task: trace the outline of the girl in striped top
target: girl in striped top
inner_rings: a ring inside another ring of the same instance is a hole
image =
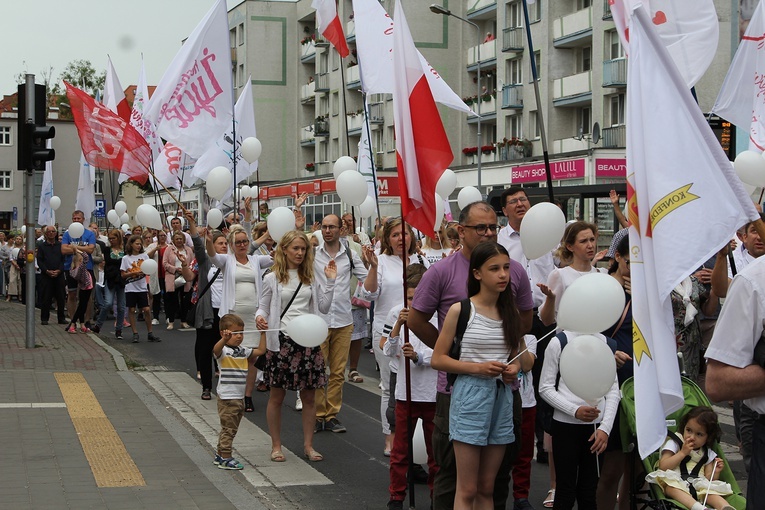
[[[519,316],[514,303],[510,282],[510,258],[505,248],[495,242],[483,242],[472,251],[467,285],[471,312],[467,327],[463,336],[460,357],[457,361],[448,355],[454,340],[462,303],[457,303],[450,308],[435,347],[431,363],[434,369],[458,374],[452,393],[449,420],[450,437],[453,441],[457,470],[457,482],[454,508],[492,509],[494,482],[508,444],[514,442],[512,384],[517,384],[520,361],[509,362],[522,349]]]

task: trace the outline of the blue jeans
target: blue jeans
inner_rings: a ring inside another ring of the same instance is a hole
[[[125,288],[122,286],[118,286],[114,288],[110,288],[106,284],[104,287],[103,306],[101,307],[97,322],[97,326],[100,328],[107,318],[108,312],[112,307],[116,301],[117,312],[116,319],[116,325],[115,330],[121,330],[123,324],[125,313]]]

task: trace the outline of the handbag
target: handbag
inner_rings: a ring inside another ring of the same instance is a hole
[[[175,278],[175,289],[178,289],[182,287],[187,283],[184,277],[183,276],[179,276]]]
[[[356,288],[351,298],[351,304],[356,307],[368,309],[371,307],[371,302],[364,297],[364,283],[358,280]]]
[[[290,300],[282,312],[280,316],[280,321],[289,309],[297,295],[302,286],[302,281],[300,281],[297,287]],[[261,370],[265,370],[266,358],[263,354],[263,356],[259,356],[254,365],[257,369]],[[286,337],[283,332],[279,331],[279,335],[280,346]]]
[[[196,317],[197,305],[199,301],[210,288],[211,286],[217,278],[221,271],[219,267],[211,279],[207,283],[201,293],[197,296],[197,300],[192,304],[187,313],[185,322],[190,323],[194,323]],[[177,286],[177,279],[176,284]]]

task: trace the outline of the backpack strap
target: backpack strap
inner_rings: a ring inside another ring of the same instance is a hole
[[[356,268],[355,267],[353,260],[352,255],[350,251],[350,247],[349,246],[345,246],[347,256],[349,260],[351,272],[352,271]]]
[[[556,337],[559,341],[561,350],[561,354],[568,342],[567,336],[565,332],[561,332],[557,334],[556,333]],[[559,369],[556,376],[555,388],[556,392],[558,389],[561,376]]]
[[[458,318],[457,326],[453,343],[448,355],[454,359],[460,359],[462,338],[467,328],[470,318],[472,310],[472,305],[470,299],[466,298],[460,302],[460,312]],[[456,374],[447,373],[447,382],[445,390],[449,392],[456,379]]]

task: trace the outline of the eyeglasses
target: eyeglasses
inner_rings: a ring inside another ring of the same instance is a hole
[[[321,229],[324,230],[333,230],[341,228],[335,225],[321,225]]]
[[[520,202],[521,203],[528,203],[529,201],[528,197],[523,196],[521,197],[515,198],[507,201],[505,205],[511,206],[515,205]]]
[[[250,241],[246,239],[242,240],[238,240],[233,243],[237,246],[244,246],[248,245]]]
[[[476,225],[461,225],[465,228],[470,228],[475,230],[476,234],[483,236],[487,234],[487,231],[490,231],[495,234],[500,229],[500,225],[494,224],[486,225],[488,224],[480,224]]]

